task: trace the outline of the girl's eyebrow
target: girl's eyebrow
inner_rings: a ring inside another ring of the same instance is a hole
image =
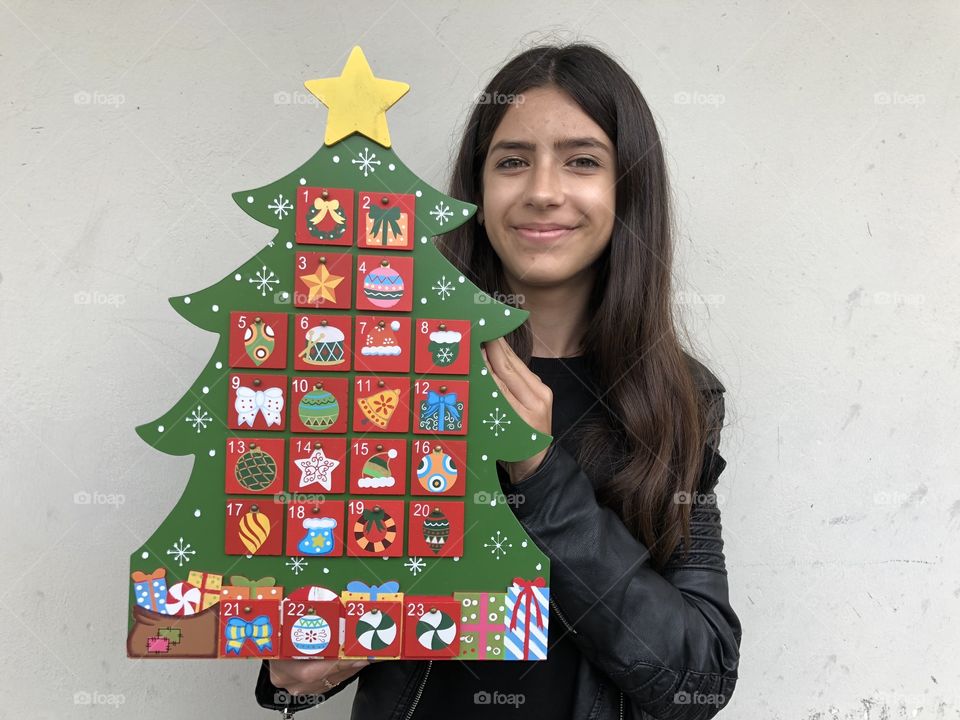
[[[611,150],[608,144],[598,138],[586,136],[588,137],[562,138],[554,142],[554,149],[559,150],[566,150],[584,148],[595,148],[611,154]],[[500,141],[490,148],[489,152],[492,153],[498,150],[516,150],[535,151],[535,144],[526,141],[505,139]]]

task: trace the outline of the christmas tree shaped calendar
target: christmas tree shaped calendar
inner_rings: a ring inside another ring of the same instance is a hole
[[[277,230],[274,239],[251,260],[205,290],[170,300],[188,321],[221,337],[212,357],[186,394],[165,416],[136,430],[144,440],[165,453],[196,457],[185,490],[160,527],[131,556],[127,653],[132,658],[383,658],[525,660],[545,659],[549,608],[549,561],[522,529],[500,491],[495,462],[527,459],[552,441],[527,425],[502,397],[481,356],[480,343],[508,334],[526,319],[527,312],[496,302],[468,281],[436,248],[431,239],[469,220],[477,207],[437,192],[408,169],[391,148],[385,113],[408,89],[407,84],[376,78],[357,46],[339,76],[305,83],[329,109],[324,144],[303,166],[274,183],[233,196],[249,216]]]

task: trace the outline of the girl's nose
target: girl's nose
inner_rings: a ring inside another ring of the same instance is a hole
[[[563,196],[563,190],[559,170],[556,162],[553,158],[537,162],[529,175],[529,179],[526,190],[526,202],[536,207],[546,207],[561,204]]]

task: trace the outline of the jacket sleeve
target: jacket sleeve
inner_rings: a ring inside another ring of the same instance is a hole
[[[684,561],[681,547],[671,557],[662,574],[653,570],[648,548],[629,532],[616,513],[598,503],[591,480],[563,446],[554,442],[539,468],[509,491],[524,495],[511,501],[514,512],[530,536],[551,560],[551,601],[572,627],[572,638],[586,657],[618,686],[632,706],[660,720],[705,720],[716,715],[730,700],[737,678],[742,626],[729,601],[720,516],[712,490],[727,462],[708,444],[699,494],[692,499],[690,553]],[[722,414],[722,395],[718,394]]]
[[[255,696],[259,705],[270,710],[286,711],[293,713],[308,709],[326,700],[340,692],[358,678],[360,673],[356,673],[328,691],[321,694],[313,694],[295,695],[282,688],[278,688],[270,681],[269,660],[264,660],[261,665],[255,689]]]

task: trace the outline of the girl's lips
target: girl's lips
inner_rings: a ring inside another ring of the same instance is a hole
[[[568,227],[560,227],[549,229],[541,229],[525,227],[514,227],[515,231],[522,237],[528,240],[537,241],[555,240],[563,237],[572,232],[576,228]]]

